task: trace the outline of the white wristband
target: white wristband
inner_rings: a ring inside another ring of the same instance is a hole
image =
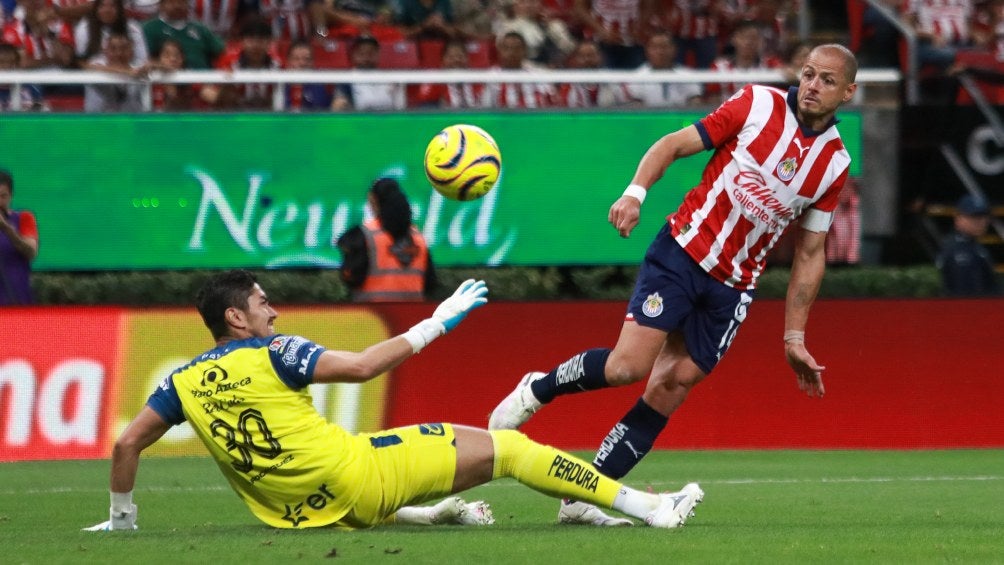
[[[127,513],[132,511],[132,491],[122,493],[110,492],[111,512],[125,512]]]
[[[783,338],[784,343],[804,343],[805,331],[797,330],[785,330]]]
[[[445,328],[442,323],[429,317],[415,325],[401,336],[407,340],[412,347],[414,353],[418,353],[426,346],[434,340],[445,333]]]
[[[635,198],[640,201],[638,203],[643,203],[647,195],[647,189],[639,185],[635,184],[630,184],[623,193],[624,196],[630,196]]]

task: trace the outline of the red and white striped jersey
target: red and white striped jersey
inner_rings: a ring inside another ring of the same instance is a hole
[[[700,183],[688,193],[676,213],[667,217],[676,240],[700,266],[713,277],[727,285],[742,290],[753,289],[765,265],[765,257],[791,222],[811,210],[805,219],[815,232],[828,229],[849,169],[850,157],[833,123],[820,133],[810,130],[798,122],[794,109],[797,89],[786,92],[772,87],[748,85],[696,124],[707,148],[717,148],[704,170]]]
[[[423,83],[416,88],[411,100],[412,106],[431,106],[447,108],[480,108],[483,101],[485,85],[480,83],[457,83],[453,84],[437,83]]]
[[[481,106],[487,108],[512,108],[517,109],[554,107],[557,90],[552,84],[544,83],[493,83],[485,86],[482,92]],[[528,64],[524,64],[524,69],[530,70],[536,68]],[[501,70],[497,65],[493,70]]]
[[[56,56],[57,42],[72,46],[74,41],[72,29],[66,22],[59,22],[57,30],[49,29],[50,34],[46,36],[40,36],[31,32],[23,19],[14,18],[5,23],[0,31],[0,41],[14,46],[23,52],[23,57],[32,60],[40,60]]]
[[[720,18],[711,5],[713,0],[673,0],[669,1],[663,0],[660,12],[668,18],[669,28],[675,38],[684,39],[718,38],[720,25]]]
[[[971,23],[973,16],[973,2],[969,0],[909,0],[906,5],[906,13],[913,15],[917,18],[917,25],[920,32],[927,33],[942,38],[949,44],[960,45],[968,42],[971,34]]]
[[[303,0],[260,0],[259,5],[260,12],[272,25],[274,37],[293,41],[311,38],[315,32]]]
[[[599,24],[605,29],[614,33],[619,39],[618,44],[627,45],[635,45],[640,41],[636,35],[640,24],[641,16],[639,0],[592,0],[592,14]]]
[[[229,37],[232,33],[236,34],[239,30],[235,29],[239,0],[190,0],[190,12],[193,18],[203,24],[211,31],[223,40]]]
[[[733,58],[727,57],[720,57],[713,62],[710,70],[724,72],[739,70],[765,70],[783,67],[783,62],[777,58],[771,57],[761,57],[755,65],[747,66],[739,66]],[[710,82],[705,84],[705,93],[710,101],[714,103],[722,102],[735,93],[742,85],[734,83],[714,83]]]
[[[586,108],[611,107],[627,103],[631,98],[624,84],[604,84],[566,83],[560,85],[558,89],[558,104],[570,108]]]

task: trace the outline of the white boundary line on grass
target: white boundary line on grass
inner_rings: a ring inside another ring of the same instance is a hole
[[[885,483],[908,482],[962,482],[997,481],[1004,480],[1004,476],[992,475],[981,475],[977,476],[929,476],[907,477],[860,477],[805,479],[724,479],[699,481],[704,485],[750,485],[754,486],[769,484],[823,484],[846,483]],[[0,496],[10,496],[31,494],[96,493],[108,492],[105,488],[52,487],[21,490],[0,490]],[[161,493],[205,492],[227,492],[231,490],[227,485],[217,486],[185,487],[164,487],[154,486],[137,488],[137,493],[150,492]],[[503,487],[522,486],[514,480],[482,485],[482,487]],[[645,483],[652,486],[676,484],[684,479],[675,482],[661,481]]]

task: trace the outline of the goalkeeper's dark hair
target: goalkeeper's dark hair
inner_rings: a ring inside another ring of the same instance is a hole
[[[237,269],[215,274],[206,281],[196,295],[196,306],[206,326],[216,340],[228,333],[229,327],[226,321],[225,314],[228,308],[232,307],[247,311],[248,300],[257,281],[256,276],[247,270]]]
[[[375,181],[370,189],[376,200],[378,209],[377,216],[383,229],[391,235],[395,242],[403,241],[412,242],[410,228],[412,224],[412,211],[409,201],[401,189],[398,181],[392,178],[380,178]]]

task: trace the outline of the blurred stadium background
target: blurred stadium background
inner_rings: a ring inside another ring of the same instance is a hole
[[[164,374],[207,348],[208,336],[188,302],[200,271],[237,266],[259,270],[273,282],[269,293],[297,306],[281,309],[280,330],[307,335],[330,347],[357,348],[404,330],[427,313],[428,305],[352,306],[337,281],[322,277],[341,262],[334,240],[361,217],[368,184],[381,175],[397,176],[410,197],[445,284],[473,273],[489,280],[500,300],[473,317],[453,336],[372,385],[317,388],[314,402],[329,418],[357,431],[437,419],[484,426],[488,412],[524,371],[549,367],[581,347],[614,342],[633,271],[651,237],[701,172],[700,157],[677,164],[646,201],[643,224],[626,242],[605,225],[606,209],[626,184],[640,155],[657,137],[698,119],[716,105],[712,97],[683,108],[652,108],[636,103],[612,107],[570,107],[558,97],[539,108],[450,108],[413,104],[387,111],[310,112],[287,108],[291,84],[401,83],[410,95],[423,85],[472,82],[568,85],[638,83],[634,70],[546,68],[508,72],[496,70],[496,42],[484,37],[465,42],[473,68],[460,72],[436,69],[443,40],[385,39],[380,68],[364,75],[346,70],[352,34],[344,31],[311,37],[318,70],[185,70],[136,81],[97,71],[47,67],[0,70],[0,89],[15,102],[36,89],[41,97],[31,112],[15,103],[0,115],[0,164],[16,177],[15,207],[33,210],[40,226],[41,252],[33,267],[38,305],[0,308],[0,461],[107,458],[116,435]],[[845,43],[861,57],[861,94],[841,112],[840,130],[855,161],[830,250],[831,275],[862,279],[845,298],[818,301],[809,330],[813,351],[828,368],[826,400],[801,399],[779,349],[783,305],[768,291],[716,376],[701,385],[660,440],[659,448],[846,449],[1004,448],[1000,340],[1004,317],[1001,298],[941,299],[932,263],[962,194],[978,194],[992,203],[993,223],[984,241],[1003,272],[1004,146],[1000,2],[971,2],[971,42],[958,50],[952,72],[921,64],[922,38],[890,1],[738,2],[783,7],[773,21],[790,41]],[[431,192],[420,170],[425,143],[446,124],[475,123],[492,133],[503,151],[503,179],[485,199],[469,203],[446,202]],[[635,387],[597,398],[575,398],[549,409],[527,427],[531,436],[567,448],[592,450],[613,422],[584,414],[616,414],[639,393]],[[258,108],[200,106],[187,111],[167,111],[156,103],[164,85],[264,83],[270,92]],[[712,70],[683,67],[644,79],[676,84],[787,83],[783,64],[770,68]],[[144,111],[83,113],[83,86],[138,87]],[[202,454],[191,433],[180,427],[156,454]],[[788,258],[782,244],[770,264],[782,277]],[[291,39],[277,32],[270,49],[279,56]],[[232,31],[222,33],[230,54],[242,46]],[[333,286],[328,293],[300,287],[304,279]],[[21,6],[4,3],[8,29]],[[72,10],[58,3],[57,16],[72,22]],[[725,32],[717,40],[723,56],[728,53]]]

